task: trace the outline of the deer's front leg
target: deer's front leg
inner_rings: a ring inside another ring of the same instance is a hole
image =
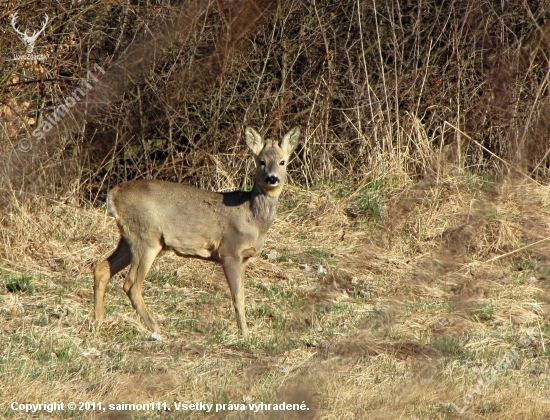
[[[230,257],[223,257],[222,264],[227,281],[231,292],[233,305],[234,306],[237,318],[237,322],[242,334],[243,339],[248,341],[249,335],[246,321],[245,308],[244,279],[244,271],[245,265],[240,256],[234,256]]]

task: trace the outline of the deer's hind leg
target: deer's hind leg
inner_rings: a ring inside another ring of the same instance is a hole
[[[123,287],[124,290],[130,299],[133,306],[149,329],[153,332],[152,338],[156,339],[160,339],[160,330],[155,320],[146,305],[142,295],[143,284],[144,280],[156,257],[163,247],[159,244],[152,245],[140,244],[138,249],[132,251],[132,257],[131,266]]]
[[[118,245],[114,252],[105,260],[100,263],[94,270],[94,299],[95,319],[101,322],[104,318],[104,297],[106,288],[109,281],[113,276],[130,264],[131,260],[131,255],[130,248],[125,239],[121,237]]]

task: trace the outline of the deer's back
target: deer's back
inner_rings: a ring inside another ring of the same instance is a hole
[[[222,254],[248,248],[256,244],[258,237],[258,231],[252,220],[248,198],[250,193],[238,191],[230,193],[218,193],[176,183],[154,180],[143,180],[129,182],[116,187],[108,194],[108,203],[110,211],[116,219],[122,234],[129,243],[144,242],[154,245],[160,242],[164,249],[172,250],[181,255],[219,260]]]

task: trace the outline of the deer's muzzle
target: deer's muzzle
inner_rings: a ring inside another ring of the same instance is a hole
[[[270,186],[275,187],[279,185],[280,179],[275,175],[271,175],[266,178],[266,184]]]

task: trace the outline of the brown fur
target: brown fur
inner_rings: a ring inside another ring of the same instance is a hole
[[[257,167],[254,186],[251,192],[240,191],[221,193],[202,190],[189,186],[157,180],[144,180],[128,182],[112,189],[108,195],[108,207],[118,223],[121,237],[118,246],[112,255],[98,265],[94,271],[94,299],[96,320],[102,321],[104,316],[104,295],[107,284],[111,277],[130,264],[130,269],[123,287],[135,308],[155,338],[159,338],[159,327],[147,308],[142,296],[142,288],[145,277],[160,250],[172,250],[178,255],[216,261],[222,265],[230,289],[239,327],[244,339],[248,339],[244,301],[244,273],[247,262],[263,247],[266,233],[274,218],[279,196],[286,178],[286,163],[300,136],[300,129],[295,127],[284,136],[280,146],[274,141],[266,141],[252,128],[246,129],[246,141],[253,153]]]

